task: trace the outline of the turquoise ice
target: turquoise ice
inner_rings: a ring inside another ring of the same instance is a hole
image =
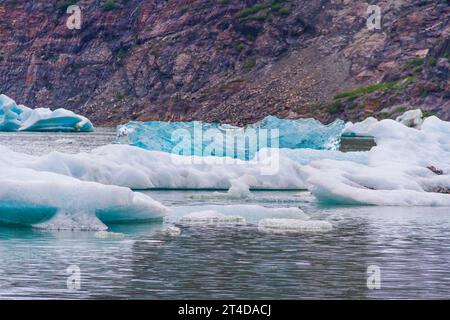
[[[61,108],[54,111],[47,108],[41,108],[31,109],[22,105],[17,105],[14,100],[5,95],[1,94],[0,97],[0,131],[44,131],[49,132],[53,131],[62,132],[90,132],[94,130],[92,123],[86,118],[76,114],[71,111]]]
[[[306,148],[320,150],[336,150],[340,141],[340,135],[344,127],[344,122],[339,119],[327,126],[314,119],[306,119],[292,120],[282,119],[272,116],[268,116],[259,122],[242,128],[214,123],[192,122],[162,122],[158,121],[144,122],[130,122],[117,128],[117,143],[127,144],[145,149],[186,155],[207,156],[228,156],[245,160],[252,159],[256,152],[264,148],[282,148],[297,149]],[[257,143],[252,143],[252,139]],[[184,153],[179,152],[181,149]]]

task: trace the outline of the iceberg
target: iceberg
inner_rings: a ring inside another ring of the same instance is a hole
[[[242,160],[217,157],[184,157],[157,151],[150,151],[135,147],[123,145],[108,145],[96,149],[88,153],[70,154],[55,152],[42,156],[32,156],[14,152],[7,148],[0,146],[0,165],[19,168],[28,168],[39,171],[53,172],[82,180],[126,187],[133,189],[210,189],[227,190],[235,184],[233,192],[238,189],[245,193],[245,189],[306,189],[306,185],[300,173],[301,166],[315,160],[329,158],[367,163],[367,152],[344,153],[337,151],[314,150],[304,149],[280,149],[272,156],[268,156],[268,163],[274,165],[274,171],[269,174],[265,171],[268,167],[265,161],[252,162]],[[251,178],[243,184],[235,180],[247,175]],[[237,184],[243,185],[237,189]]]
[[[307,148],[321,150],[334,150],[338,148],[341,133],[345,123],[339,119],[327,126],[313,119],[287,120],[269,116],[259,122],[242,128],[214,123],[192,122],[161,122],[157,121],[147,122],[130,122],[117,128],[117,143],[135,146],[148,150],[160,151],[190,156],[227,156],[244,160],[253,159],[256,153],[264,148],[287,148],[292,149]]]
[[[349,122],[346,123],[342,132],[342,136],[352,137],[356,136],[361,137],[373,137],[374,131],[378,126],[379,121],[373,117],[369,117],[364,120],[360,122],[355,123]],[[419,109],[415,110],[409,110],[397,117],[395,121],[396,121],[404,125],[404,126],[419,129],[423,121],[423,112]]]
[[[405,125],[406,126],[414,128],[420,128],[421,125],[423,121],[422,116],[423,118],[423,112],[419,109],[414,109],[416,110],[411,110],[407,111],[403,114],[400,116],[396,118],[396,121],[401,123]]]
[[[22,111],[16,104],[14,100],[5,95],[1,94],[0,97],[0,131],[17,131],[20,127],[19,115]]]
[[[223,220],[231,220],[236,221],[235,217],[241,217],[238,219],[246,222],[244,223],[257,225],[262,219],[268,219],[272,218],[281,219],[297,219],[306,220],[310,218],[304,211],[297,207],[266,207],[261,205],[253,204],[219,205],[221,204],[201,204],[203,205],[187,206],[178,206],[172,207],[171,214],[165,219],[175,223],[180,223],[180,220],[187,221],[201,220],[204,224],[205,220],[219,218]]]
[[[364,164],[347,161],[338,161],[329,159],[311,162],[300,170],[309,189],[321,202],[339,204],[359,204],[401,206],[450,206],[450,124],[433,116],[424,120],[420,130],[408,127],[393,120],[385,120],[374,122],[364,129],[365,133],[375,137],[377,144],[368,154],[368,163]]]
[[[103,230],[107,229],[105,224],[122,222],[159,219],[167,214],[168,209],[148,196],[134,192],[127,188],[82,181],[74,178],[52,173],[23,168],[6,167],[2,166],[0,170],[0,223],[32,226],[37,228],[54,229]]]
[[[17,105],[15,101],[3,94],[0,97],[0,131],[40,131],[75,132],[90,132],[95,130],[91,122],[86,118],[71,111],[62,108],[52,111],[47,108],[40,108],[32,109],[22,105]]]

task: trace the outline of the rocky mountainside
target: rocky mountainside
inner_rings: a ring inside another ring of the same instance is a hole
[[[428,114],[435,114],[446,120],[450,120],[450,0],[393,0],[371,1],[347,0],[56,0],[0,0],[0,91],[31,107],[63,107],[86,115],[96,124],[115,124],[130,120],[203,120],[242,124],[256,121],[269,114],[289,118],[314,117],[326,122],[339,118],[357,120],[372,115],[382,118],[395,116],[407,109],[420,107]],[[381,29],[369,30],[366,24],[368,4],[381,7]],[[81,8],[81,29],[69,29],[66,25],[68,18],[67,7],[76,4]]]

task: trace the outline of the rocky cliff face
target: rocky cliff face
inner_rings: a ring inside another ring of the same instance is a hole
[[[428,112],[450,120],[450,9],[448,0],[393,0],[373,1],[343,0],[88,0],[32,1],[0,0],[0,91],[31,107],[64,107],[88,116],[97,124],[114,124],[130,120],[191,120],[196,119],[241,124],[256,121],[269,114],[291,118],[314,117],[326,122],[339,118],[357,120],[368,116],[393,117],[407,109],[420,107]],[[370,31],[366,25],[368,4],[378,4],[381,9],[381,29]],[[81,29],[68,29],[66,7],[77,3],[81,9]]]

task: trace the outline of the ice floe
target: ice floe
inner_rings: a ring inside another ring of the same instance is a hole
[[[126,236],[125,234],[121,233],[112,232],[104,231],[99,231],[94,234],[94,235],[96,238],[108,240],[121,240],[125,238]]]
[[[390,129],[399,128],[399,125],[392,128],[388,128],[384,125],[379,125],[379,121],[373,117],[369,117],[364,120],[360,122],[355,123],[349,122],[346,123],[342,133],[343,136],[357,136],[362,137],[366,136],[379,137],[386,134],[381,131],[385,129]],[[395,121],[399,122],[404,126],[413,128],[420,129],[423,122],[423,113],[419,108],[414,110],[409,110],[397,117]],[[389,123],[394,120],[382,120],[386,123],[386,121]]]
[[[423,114],[421,110],[420,109],[417,109],[413,110],[409,110],[404,113],[396,118],[396,121],[399,122],[408,127],[416,128],[420,128],[421,125],[423,121]]]
[[[314,119],[305,119],[293,120],[281,119],[269,116],[259,122],[242,128],[214,123],[190,122],[162,122],[158,121],[146,122],[131,122],[117,128],[117,142],[140,147],[145,149],[185,155],[208,156],[227,156],[244,160],[252,159],[258,151],[264,148],[289,148],[293,149],[304,148],[332,150],[338,148],[340,136],[345,123],[339,119],[327,126]]]
[[[246,222],[244,218],[240,216],[236,215],[226,215],[222,213],[212,210],[206,210],[202,211],[194,212],[184,215],[181,219],[179,219],[178,223],[188,225],[196,225],[194,226],[203,225],[244,225]]]
[[[135,147],[122,145],[109,145],[95,149],[91,153],[68,154],[55,152],[39,157],[20,154],[0,146],[0,164],[20,168],[31,168],[35,170],[53,172],[77,178],[83,180],[128,187],[135,189],[165,188],[172,189],[216,189],[229,190],[234,180],[235,187],[231,192],[238,189],[239,179],[244,176],[252,176],[251,180],[246,184],[252,189],[305,189],[306,185],[300,173],[301,164],[306,164],[313,160],[329,158],[367,163],[367,152],[344,153],[337,151],[314,150],[304,149],[280,149],[272,156],[268,156],[268,161],[254,162],[243,161],[238,159],[230,159],[214,157],[183,157],[157,151],[150,151]]]
[[[160,234],[166,235],[172,237],[176,237],[181,235],[182,233],[181,229],[173,225],[170,225],[168,226],[162,230],[161,230]]]
[[[0,167],[0,222],[5,223],[32,226],[39,228],[65,230],[103,230],[107,228],[105,224],[118,222],[159,219],[166,215],[168,209],[148,196],[134,192],[127,188],[90,182],[81,181],[77,179],[53,173],[33,170],[24,168],[18,169],[11,167]]]
[[[264,219],[259,222],[258,227],[258,231],[265,233],[278,234],[299,234],[307,232],[325,232],[333,230],[332,224],[326,221],[314,220],[287,219]]]
[[[450,123],[443,121],[434,116],[425,119],[420,130],[414,129],[392,120],[384,120],[373,123],[365,129],[365,133],[375,137],[377,144],[368,154],[368,164],[358,164],[353,162],[329,160],[314,161],[301,169],[310,190],[320,201],[330,203],[415,206],[450,206]]]
[[[237,217],[243,218],[247,223],[256,224],[262,219],[271,218],[301,219],[305,220],[310,218],[299,207],[266,207],[261,205],[255,204],[218,205],[212,204],[201,204],[203,205],[191,206],[178,206],[172,207],[171,215],[167,217],[167,220],[176,223],[185,218],[193,220],[205,219],[216,216],[221,217],[226,216],[233,220]]]
[[[47,108],[40,108],[32,109],[22,105],[17,105],[15,101],[2,93],[0,96],[0,131],[54,131],[77,132],[89,132],[94,130],[92,123],[85,117],[78,115],[71,111],[61,108],[54,111]]]

